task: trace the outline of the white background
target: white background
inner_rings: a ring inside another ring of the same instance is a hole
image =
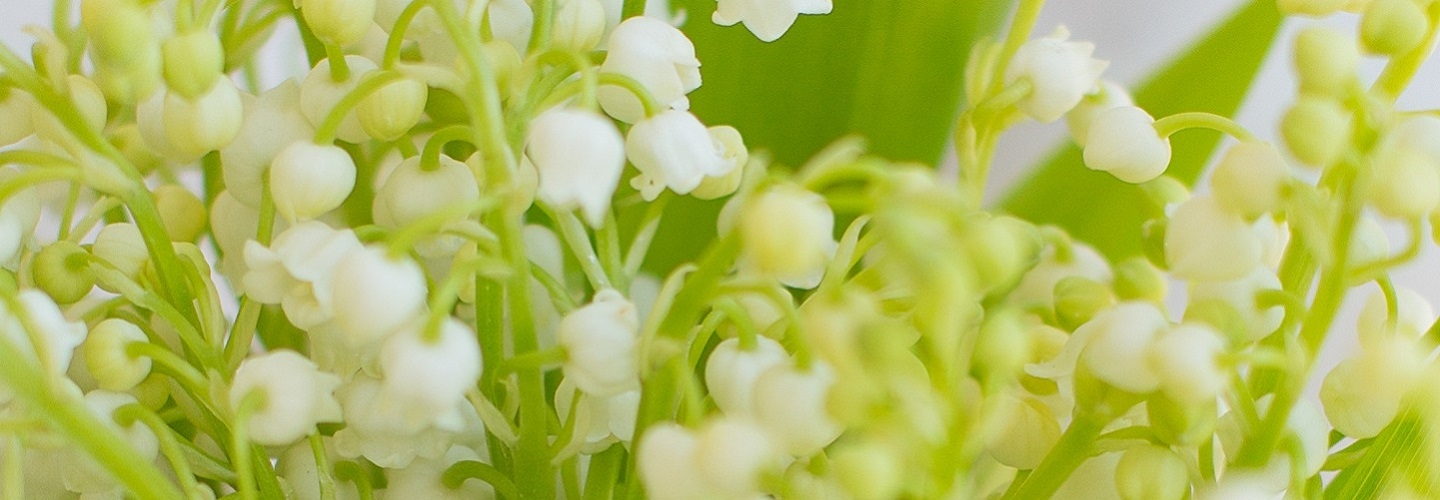
[[[1097,47],[1095,57],[1111,61],[1105,77],[1128,85],[1139,83],[1148,72],[1207,31],[1245,1],[1239,0],[1050,0],[1036,28],[1036,34],[1047,34],[1055,25],[1064,24],[1071,30],[1073,39],[1093,41]],[[1319,22],[1353,33],[1358,16],[1342,13],[1321,21],[1297,20],[1288,21],[1276,47],[1261,71],[1259,82],[1239,113],[1238,120],[1260,137],[1275,140],[1278,118],[1293,98],[1294,83],[1289,74],[1290,41],[1299,27]],[[999,192],[1024,171],[1024,167],[1044,157],[1052,149],[1036,145],[1053,145],[1066,138],[1063,124],[1044,125],[1029,123],[1020,125],[1002,141],[1002,151],[998,157],[991,192]],[[22,53],[27,52],[31,40],[19,28],[32,23],[48,25],[50,2],[42,0],[0,0],[0,41]],[[1440,280],[1435,279],[1440,268],[1440,256],[1431,245],[1418,262],[1394,273],[1396,284],[1416,289],[1433,303],[1440,302]],[[1440,69],[1433,61],[1422,70],[1410,92],[1399,101],[1405,109],[1440,108],[1440,94],[1424,90],[1440,88]],[[1356,302],[1371,292],[1372,285],[1353,293],[1325,355],[1326,364],[1333,363],[1356,343],[1351,332]],[[1377,73],[1384,61],[1368,58],[1362,66],[1367,79]],[[1400,248],[1406,243],[1403,233],[1392,231],[1392,248]],[[1204,82],[1196,82],[1195,92],[1204,92]],[[843,0],[835,8],[845,8]],[[295,66],[286,61],[279,66]]]

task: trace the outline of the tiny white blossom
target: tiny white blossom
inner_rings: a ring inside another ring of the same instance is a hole
[[[1138,394],[1146,394],[1160,387],[1161,379],[1155,368],[1146,359],[1146,354],[1157,336],[1170,327],[1163,313],[1153,304],[1146,302],[1127,302],[1101,312],[1077,329],[1071,338],[1090,338],[1080,355],[1080,359],[1096,378],[1119,389]],[[1094,333],[1082,333],[1083,329]]]
[[[240,91],[229,78],[216,78],[211,88],[193,100],[173,91],[166,92],[162,119],[171,147],[183,156],[198,157],[208,152],[224,148],[237,136],[242,126],[244,109]]]
[[[1366,300],[1357,319],[1357,330],[1362,347],[1369,348],[1381,345],[1390,338],[1414,340],[1424,335],[1436,320],[1436,314],[1428,301],[1413,289],[1395,286],[1397,316],[1394,320],[1394,332],[1389,331],[1388,304],[1384,293],[1377,291],[1371,294]]]
[[[604,6],[599,0],[563,0],[560,4],[555,20],[553,40],[556,46],[579,52],[591,51],[600,41],[606,29],[606,15]]]
[[[707,422],[698,432],[695,456],[697,466],[701,476],[715,490],[722,493],[726,498],[749,498],[762,496],[761,481],[767,472],[778,471],[781,459],[778,445],[767,432],[748,419],[719,418]]]
[[[1422,373],[1425,353],[1417,348],[1416,344],[1408,339],[1391,338],[1381,340],[1363,348],[1359,354],[1340,363],[1324,377],[1320,391],[1320,397],[1326,417],[1334,428],[1350,438],[1361,439],[1378,435],[1398,415],[1406,396],[1414,386]]]
[[[1213,402],[1228,381],[1228,372],[1220,365],[1219,358],[1225,351],[1225,339],[1210,327],[1198,324],[1184,324],[1171,329],[1157,337],[1149,347],[1148,358],[1159,377],[1161,389],[1167,397],[1180,404],[1189,406]]]
[[[385,496],[392,498],[447,500],[460,500],[491,499],[496,498],[492,487],[482,481],[466,481],[457,488],[449,488],[442,480],[444,473],[454,464],[463,461],[483,461],[481,456],[472,449],[459,445],[454,445],[447,450],[443,457],[436,459],[419,459],[405,467],[386,469],[387,486],[385,490]]]
[[[564,211],[579,208],[587,222],[593,227],[599,227],[609,209],[611,199],[618,185],[625,161],[624,140],[612,122],[592,112],[575,109],[555,108],[543,113],[532,121],[527,143],[527,153],[539,175],[538,197]]]
[[[1211,196],[1196,196],[1181,204],[1171,217],[1166,229],[1164,244],[1166,261],[1174,276],[1194,282],[1228,281],[1245,277],[1259,267],[1263,249],[1253,227],[1239,215],[1224,209]]]
[[[577,437],[585,439],[579,450],[583,453],[598,453],[603,451],[616,441],[627,443],[632,439],[641,396],[638,388],[623,392],[613,396],[603,397],[581,393],[578,405],[574,403],[577,389],[573,380],[567,378],[562,380],[556,391],[554,401],[558,418],[565,419],[574,411],[578,432]]]
[[[314,127],[321,126],[333,109],[345,96],[353,91],[368,72],[377,69],[377,65],[372,61],[362,56],[348,55],[345,60],[350,72],[347,79],[337,82],[332,78],[330,59],[320,60],[302,81],[300,93],[300,109]],[[357,110],[351,109],[346,113],[335,136],[344,142],[359,143],[370,138],[360,122]]]
[[[1133,98],[1125,88],[1114,82],[1100,79],[1098,92],[1087,95],[1071,110],[1065,116],[1067,126],[1075,143],[1083,148],[1085,146],[1090,128],[1096,116],[1102,112],[1113,108],[1127,106],[1134,106]]]
[[[127,345],[134,342],[147,342],[148,338],[138,326],[119,318],[107,318],[96,325],[82,344],[82,351],[86,367],[94,378],[101,389],[116,391],[128,391],[137,385],[149,375],[152,367],[152,360],[148,357],[130,357],[125,350]]]
[[[642,86],[663,106],[679,110],[688,110],[689,102],[686,95],[701,85],[700,62],[695,56],[694,44],[678,29],[657,19],[639,16],[626,19],[611,32],[607,45],[608,51],[600,71],[614,73],[632,78]],[[644,117],[644,110],[639,100],[628,90],[611,84],[599,87],[597,96],[606,113],[615,118],[628,123],[635,123]]]
[[[252,299],[265,304],[280,304],[293,324],[306,329],[330,320],[334,315],[331,282],[336,276],[338,264],[345,256],[360,250],[361,244],[351,230],[335,230],[318,221],[306,221],[279,234],[268,248],[251,239],[245,244],[244,255],[247,271],[241,283],[243,292]]]
[[[1067,41],[1071,33],[1063,26],[1058,26],[1050,36],[1028,41],[1017,50],[1006,69],[1005,76],[1006,83],[1013,83],[1023,78],[1031,84],[1031,92],[1016,105],[1022,111],[1037,121],[1047,123],[1057,120],[1072,109],[1097,86],[1100,75],[1108,65],[1108,62],[1091,58],[1095,46],[1091,43]]]
[[[741,22],[759,39],[766,42],[771,42],[781,37],[795,22],[799,14],[829,14],[833,7],[831,0],[718,0],[717,8],[711,18],[714,23],[724,26],[730,26]]]
[[[291,223],[313,219],[339,207],[355,187],[356,167],[354,161],[346,151],[337,146],[316,144],[306,139],[294,142],[280,151],[274,159],[269,171],[270,190],[278,213]]]
[[[753,402],[757,421],[776,441],[779,448],[792,455],[803,457],[815,454],[839,437],[845,428],[829,414],[827,402],[836,378],[833,368],[819,360],[812,360],[811,365],[805,370],[787,365],[774,366],[761,374],[756,383]]]
[[[739,339],[728,339],[717,345],[708,359],[705,371],[706,385],[717,406],[728,416],[738,417],[754,415],[753,396],[756,382],[762,373],[771,368],[786,363],[789,358],[783,347],[778,342],[760,335],[755,346],[749,350],[740,349]]]
[[[1048,407],[1033,398],[1027,397],[1023,399],[1009,394],[995,396],[1002,398],[1000,406],[1004,418],[1003,428],[986,439],[986,449],[995,460],[1007,466],[1033,470],[1060,439],[1061,432],[1060,424]]]
[[[348,458],[362,457],[384,468],[400,468],[408,466],[417,459],[438,459],[454,442],[453,433],[435,426],[425,426],[425,422],[409,418],[405,413],[406,409],[386,402],[381,381],[359,374],[337,389],[335,395],[342,408],[346,427],[335,433],[334,442],[337,453]],[[446,422],[446,428],[463,428],[462,422]]]
[[[576,386],[585,393],[600,396],[612,396],[634,388],[639,384],[639,373],[637,347],[639,322],[634,305],[617,291],[607,289],[596,293],[591,303],[568,314],[561,321],[557,335],[560,346],[566,350],[566,360],[563,366],[566,379],[573,379]]]
[[[380,361],[382,372],[382,395],[384,400],[428,422],[445,413],[453,412],[463,403],[466,392],[475,386],[481,372],[480,349],[474,333],[463,322],[448,316],[440,325],[437,340],[424,339],[424,321],[415,321],[401,331],[389,337],[381,350]]]
[[[1217,301],[1230,305],[1244,323],[1246,336],[1235,340],[1246,342],[1253,342],[1271,334],[1280,326],[1284,318],[1284,308],[1278,305],[1263,306],[1256,298],[1260,292],[1281,290],[1282,286],[1275,271],[1258,265],[1252,273],[1240,279],[1220,282],[1191,282],[1188,292],[1190,304],[1198,304],[1205,301]]]
[[[314,432],[317,422],[341,422],[341,409],[332,392],[341,384],[339,377],[318,370],[312,361],[293,351],[281,350],[246,359],[237,369],[229,393],[229,402],[232,408],[238,408],[244,399],[257,390],[264,394],[264,401],[251,415],[249,423],[250,436],[257,443],[270,446],[287,445]]]
[[[1210,180],[1217,202],[1226,208],[1250,219],[1281,208],[1282,192],[1290,176],[1284,160],[1272,144],[1261,142],[1241,142],[1228,149],[1211,174]]]
[[[314,127],[301,111],[300,86],[291,78],[245,103],[243,122],[236,138],[220,151],[222,172],[226,189],[237,200],[252,208],[260,208],[265,172],[282,149],[292,141],[314,136]]]
[[[312,31],[315,37],[323,42],[343,46],[359,41],[372,24],[376,9],[376,0],[296,0],[295,5],[300,8],[306,24]]]
[[[710,133],[695,115],[686,111],[668,110],[636,122],[627,135],[625,148],[628,157],[640,173],[631,183],[648,200],[654,200],[664,188],[668,188],[678,194],[687,194],[696,189],[707,176],[721,176],[735,166],[725,161]]]
[[[826,265],[838,246],[833,236],[834,213],[823,197],[797,186],[781,185],[759,194],[748,200],[737,200],[733,203],[743,203],[736,225],[741,243],[740,267],[776,279],[786,286],[807,289],[817,287],[823,276]]]
[[[8,197],[0,207],[0,263],[9,263],[19,256],[26,242],[30,240],[38,224],[41,213],[41,200],[34,189],[23,189]],[[20,175],[20,171],[12,167],[0,168],[0,181],[8,180]]]
[[[412,260],[391,258],[380,247],[367,247],[349,254],[341,260],[336,268],[336,275],[331,284],[337,323],[356,347],[378,340],[395,331],[423,312],[428,292],[423,270]]]
[[[83,401],[86,407],[106,428],[121,436],[145,459],[153,460],[159,454],[159,441],[151,429],[142,422],[137,421],[123,427],[115,420],[114,413],[121,407],[139,402],[130,394],[100,390],[94,390],[84,395]],[[112,474],[87,454],[74,447],[63,454],[69,456],[60,472],[67,490],[82,494],[80,498],[98,497],[105,498],[112,495],[116,498],[123,497],[123,490]],[[31,491],[27,485],[26,492]]]
[[[1170,162],[1172,153],[1169,139],[1160,137],[1154,127],[1154,119],[1141,108],[1130,106],[1121,106],[1101,112],[1091,122],[1083,153],[1084,164],[1090,169],[1108,172],[1123,181],[1137,184],[1152,180],[1164,173]]]

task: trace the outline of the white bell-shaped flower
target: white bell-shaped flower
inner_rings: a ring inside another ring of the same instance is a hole
[[[347,55],[345,60],[349,70],[348,78],[338,82],[332,77],[330,61],[326,59],[318,62],[302,81],[300,93],[300,110],[315,127],[320,127],[334,107],[348,94],[354,90],[367,73],[377,68],[376,64],[367,58],[356,55]],[[347,111],[336,134],[340,140],[353,143],[359,143],[369,139],[355,109]]]
[[[41,204],[39,196],[34,189],[23,189],[8,197],[0,207],[0,262],[10,262],[19,256],[26,242],[30,240],[39,222],[41,211]],[[0,181],[8,180],[20,174],[18,170],[12,167],[0,168]]]
[[[1274,332],[1284,320],[1284,308],[1278,305],[1262,306],[1257,300],[1257,294],[1266,291],[1280,291],[1282,286],[1275,271],[1264,267],[1257,267],[1252,273],[1241,279],[1221,282],[1191,282],[1188,295],[1191,304],[1214,300],[1222,302],[1230,306],[1246,324],[1245,336],[1237,340],[1244,342],[1256,341]]]
[[[424,109],[428,100],[428,87],[424,82],[409,78],[401,78],[382,87],[362,100],[357,107],[357,115],[362,127],[369,136],[381,141],[393,141],[399,139],[419,122],[424,117]]]
[[[745,417],[753,415],[755,385],[760,375],[770,368],[784,364],[789,360],[787,353],[779,343],[767,337],[758,336],[756,345],[750,350],[741,349],[738,339],[733,338],[723,341],[715,347],[708,360],[705,371],[705,381],[711,397],[725,415],[733,417]]]
[[[1056,284],[1067,277],[1081,277],[1101,283],[1111,283],[1113,274],[1109,264],[1103,256],[1091,246],[1078,242],[1071,242],[1068,252],[1058,252],[1054,246],[1048,246],[1041,251],[1039,262],[1022,276],[1020,282],[1010,294],[1011,299],[1022,308],[1039,307],[1043,310],[1052,310],[1054,303],[1054,292]]]
[[[496,40],[505,42],[522,51],[528,47],[532,28],[534,24],[534,11],[526,0],[491,0],[488,5],[487,12],[492,32]]]
[[[1275,211],[1281,207],[1283,190],[1290,176],[1284,160],[1277,149],[1272,144],[1261,142],[1242,142],[1233,146],[1224,154],[1212,173],[1210,179],[1216,201],[1224,207],[1249,219],[1257,218],[1264,213]]]
[[[803,370],[787,365],[775,366],[762,373],[756,382],[753,401],[756,420],[776,441],[779,448],[792,455],[804,457],[817,453],[836,439],[845,428],[830,415],[827,406],[830,391],[836,380],[835,372],[830,366],[818,360],[812,360],[810,368]]]
[[[1003,399],[1000,405],[1002,414],[1006,416],[1002,430],[989,436],[986,440],[986,449],[996,461],[1007,466],[1025,469],[1032,469],[1038,465],[1060,439],[1061,429],[1058,421],[1048,407],[1033,398],[1027,397],[1023,399],[1007,394],[995,396]]]
[[[1376,291],[1367,298],[1357,319],[1357,329],[1361,346],[1367,348],[1375,348],[1391,338],[1414,340],[1425,334],[1436,320],[1436,314],[1428,301],[1416,291],[1407,287],[1395,286],[1397,303],[1393,334],[1389,329],[1388,306],[1386,297],[1382,292]]]
[[[92,328],[81,349],[87,368],[101,389],[115,391],[127,391],[135,387],[149,375],[152,367],[152,360],[148,357],[130,357],[125,350],[127,345],[136,342],[147,342],[148,338],[140,328],[132,323],[118,318],[110,318],[102,321]]]
[[[568,108],[554,108],[541,114],[531,122],[527,145],[527,153],[539,174],[538,196],[547,203],[564,210],[579,209],[588,223],[598,228],[607,213],[625,163],[624,140],[612,122],[593,112]]]
[[[209,90],[192,100],[172,90],[166,93],[162,119],[170,146],[182,156],[198,157],[208,152],[224,148],[238,135],[243,122],[244,110],[240,92],[229,78],[217,78]]]
[[[1171,217],[1166,229],[1164,245],[1167,265],[1174,276],[1193,282],[1210,282],[1240,279],[1252,273],[1260,265],[1263,249],[1253,227],[1239,215],[1226,210],[1210,196],[1196,196],[1181,204]]]
[[[275,469],[278,476],[284,479],[286,484],[291,488],[294,500],[321,500],[319,471],[314,451],[309,441],[301,441],[285,449],[275,462]],[[334,481],[334,499],[339,500],[359,500],[360,497],[354,481]],[[334,451],[333,440],[326,438],[324,441],[327,458],[331,464],[343,459]]]
[[[1190,481],[1186,460],[1170,448],[1151,444],[1142,444],[1126,450],[1122,455],[1115,472],[1115,482],[1121,498],[1125,500],[1154,500],[1158,499],[1177,500],[1187,497],[1190,490]]]
[[[253,300],[268,304],[281,304],[291,322],[300,327],[308,329],[334,317],[331,282],[335,279],[339,262],[362,248],[358,239],[351,230],[337,230],[317,221],[308,221],[297,225],[279,234],[268,248],[251,239],[244,246],[244,257],[248,271],[242,280],[243,292]]]
[[[1146,394],[1159,388],[1161,381],[1160,375],[1152,364],[1147,361],[1146,355],[1157,336],[1169,328],[1169,323],[1164,314],[1153,304],[1146,302],[1126,302],[1097,314],[1089,321],[1079,327],[1072,337],[1088,337],[1089,341],[1080,354],[1080,360],[1096,378],[1112,386],[1135,394]],[[1093,333],[1081,333],[1090,329]]]
[[[601,67],[601,71],[619,74],[636,80],[663,106],[673,109],[688,110],[689,102],[686,95],[701,85],[700,62],[695,56],[694,44],[678,29],[658,19],[638,15],[625,20],[610,33],[606,58]],[[635,123],[644,117],[644,109],[639,99],[628,90],[611,84],[599,87],[597,95],[605,112],[616,119],[629,123]]]
[[[291,223],[313,219],[339,207],[350,194],[354,187],[356,178],[356,167],[354,161],[345,150],[333,145],[318,145],[306,139],[291,143],[279,152],[272,163],[269,172],[270,189],[278,213]]]
[[[838,247],[833,237],[834,215],[832,209],[820,195],[792,185],[780,185],[746,200],[739,201],[743,204],[736,225],[741,242],[740,267],[764,276],[773,277],[786,286],[805,289],[814,288],[822,279],[827,263]]]
[[[1125,88],[1114,82],[1106,80],[1099,80],[1099,91],[1087,95],[1072,109],[1065,115],[1066,123],[1073,141],[1083,148],[1086,142],[1090,128],[1095,118],[1099,113],[1113,108],[1125,106],[1134,106],[1133,98]]]
[[[720,418],[709,421],[698,431],[695,458],[701,476],[715,490],[726,498],[751,498],[764,496],[761,490],[761,481],[767,472],[778,472],[781,461],[779,446],[767,432],[748,419]]]
[[[123,427],[115,420],[114,414],[119,408],[139,402],[130,394],[100,390],[94,390],[84,395],[83,401],[86,408],[109,430],[123,437],[141,457],[151,461],[159,454],[159,442],[152,430],[142,422],[137,421]],[[80,498],[108,498],[123,497],[123,490],[112,474],[88,455],[83,453],[76,447],[63,454],[69,456],[61,472],[65,486],[70,492],[81,493]],[[31,492],[27,485],[26,492]]]
[[[1366,200],[1382,214],[1388,217],[1404,220],[1411,220],[1426,217],[1440,204],[1440,158],[1426,154],[1423,150],[1392,144],[1384,144],[1371,157],[1370,176],[1363,192]]]
[[[1095,89],[1099,81],[1099,76],[1110,63],[1092,58],[1094,47],[1093,43],[1068,41],[1070,33],[1064,26],[1058,26],[1050,36],[1028,41],[1017,50],[1005,71],[1005,79],[1008,84],[1024,78],[1031,84],[1031,92],[1016,105],[1020,110],[1039,122],[1048,123],[1059,119],[1076,106],[1084,97]]]
[[[376,222],[391,228],[401,228],[439,211],[473,203],[479,199],[479,186],[473,173],[466,164],[441,154],[434,170],[424,170],[420,156],[411,157],[401,162],[378,189],[373,202],[373,212],[377,214]],[[384,213],[386,220],[382,221],[378,215]]]
[[[695,458],[699,445],[699,440],[695,432],[672,423],[660,423],[649,427],[640,439],[636,453],[637,468],[647,496],[656,500],[681,500],[718,498],[702,475]]]
[[[446,413],[452,412],[465,401],[465,393],[476,385],[481,372],[480,348],[473,331],[454,317],[446,317],[439,327],[438,339],[426,339],[423,320],[412,322],[408,327],[389,337],[381,350],[380,361],[382,372],[382,396],[388,403],[405,409],[406,413],[417,415],[427,423]]]
[[[714,23],[724,26],[731,26],[740,22],[759,39],[765,42],[771,42],[781,37],[795,22],[799,14],[829,14],[833,7],[831,0],[718,0],[717,8],[711,17]]]
[[[265,172],[282,149],[293,141],[314,136],[314,127],[301,111],[300,87],[292,78],[246,102],[243,123],[236,138],[220,152],[222,171],[226,189],[237,200],[252,208],[260,208]]]
[[[678,194],[687,194],[698,187],[707,176],[719,176],[727,173],[727,167],[733,168],[733,164],[726,162],[706,127],[691,112],[675,110],[668,110],[636,122],[626,137],[626,154],[641,174],[630,182],[648,200],[654,200],[664,188],[668,188]]]
[[[637,387],[639,383],[638,348],[639,322],[634,304],[614,290],[607,289],[596,293],[590,304],[573,311],[562,319],[557,333],[559,345],[566,350],[566,359],[563,366],[566,379],[573,379],[576,386],[585,393],[603,397],[615,395]]]
[[[18,295],[19,305],[28,320],[23,328],[19,325],[11,324],[3,334],[9,337],[12,343],[22,348],[31,347],[31,354],[42,350],[48,357],[42,360],[43,366],[55,375],[61,375],[67,370],[77,347],[81,345],[86,337],[88,330],[85,323],[69,321],[62,313],[58,306],[48,295],[36,289],[23,289]],[[30,336],[24,330],[36,331],[47,345],[37,349],[30,341]],[[0,315],[7,315],[4,310],[0,308]]]
[[[334,435],[336,453],[348,458],[362,457],[384,468],[404,468],[417,459],[438,459],[455,441],[453,433],[433,426],[416,427],[416,422],[405,415],[406,409],[386,402],[381,381],[358,373],[334,393],[341,406],[346,426]]]
[[[571,50],[582,53],[592,50],[600,41],[606,29],[606,15],[604,6],[599,0],[562,0],[554,21],[552,40],[558,48]]]
[[[603,451],[616,441],[627,443],[632,439],[640,402],[640,393],[639,388],[608,397],[602,397],[581,393],[578,404],[575,404],[576,386],[571,379],[567,378],[562,380],[556,390],[554,403],[558,418],[564,420],[574,411],[578,436],[586,441],[579,447],[582,453],[598,453]]]
[[[1220,364],[1219,358],[1225,351],[1225,339],[1210,327],[1198,324],[1182,324],[1160,335],[1149,346],[1148,359],[1160,379],[1160,387],[1164,394],[1172,400],[1183,405],[1196,406],[1209,402],[1213,402],[1228,381],[1228,373]]]
[[[364,345],[378,340],[395,331],[424,311],[428,292],[423,270],[414,262],[408,259],[397,259],[387,256],[383,248],[368,247],[348,254],[336,267],[336,275],[332,282],[336,321],[355,346]]]
[[[735,193],[742,183],[745,167],[749,159],[749,152],[739,131],[732,126],[712,126],[707,129],[718,150],[724,164],[721,168],[722,174],[706,176],[690,194],[697,198],[705,200],[715,199]]]
[[[391,498],[454,500],[492,499],[496,497],[492,487],[482,481],[466,481],[457,488],[448,488],[443,481],[443,476],[450,466],[462,461],[483,461],[481,456],[472,449],[459,445],[454,445],[439,459],[420,459],[403,468],[385,469],[387,484],[384,495]]]
[[[1342,362],[1326,375],[1321,385],[1320,398],[1326,417],[1335,429],[1352,438],[1361,439],[1378,435],[1398,414],[1407,395],[1415,385],[1423,370],[1424,352],[1418,349],[1415,343],[1407,339],[1390,338],[1381,340],[1374,345],[1363,348],[1358,355]]]
[[[269,446],[287,445],[314,432],[317,422],[341,422],[341,409],[332,392],[342,383],[338,376],[320,371],[312,361],[293,351],[281,350],[246,359],[237,369],[229,393],[229,402],[232,408],[238,408],[244,399],[256,390],[264,394],[264,401],[251,416],[248,425],[251,438],[257,443]]]
[[[1170,162],[1172,152],[1169,139],[1159,136],[1154,127],[1155,120],[1143,109],[1132,106],[1121,106],[1100,112],[1090,124],[1083,153],[1084,164],[1090,169],[1108,172],[1123,181],[1137,184],[1152,180],[1164,173]]]
[[[148,262],[149,254],[139,229],[131,223],[122,222],[105,225],[97,235],[91,249],[93,255],[116,270],[133,279],[139,276]],[[243,239],[240,246],[233,249],[238,253],[243,247]],[[252,230],[250,237],[254,235]]]

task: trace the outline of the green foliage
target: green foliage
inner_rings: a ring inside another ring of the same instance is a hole
[[[1142,253],[1141,228],[1147,219],[1160,215],[1141,189],[1085,167],[1080,149],[1072,143],[1064,146],[1011,192],[1000,204],[1001,209],[1040,224],[1057,224],[1076,238],[1096,247],[1109,258],[1116,260]],[[1137,104],[1158,118],[1181,112],[1200,111],[1232,117],[1251,85],[1278,31],[1281,17],[1273,0],[1253,0],[1176,60],[1158,72],[1134,94]],[[1192,186],[1221,139],[1217,133],[1191,131],[1172,136],[1173,158],[1166,174]]]

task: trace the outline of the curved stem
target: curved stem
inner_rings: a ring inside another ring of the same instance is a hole
[[[253,390],[244,396],[235,411],[232,435],[232,462],[237,476],[236,487],[238,495],[241,500],[258,500],[258,488],[251,458],[252,447],[248,436],[249,432],[250,418],[254,413],[264,407],[266,403],[267,395],[260,390]]]
[[[1106,424],[1093,416],[1077,415],[1077,417],[1064,432],[1057,443],[1036,468],[1025,479],[1021,486],[1006,493],[1002,500],[1033,499],[1051,498],[1054,493],[1089,456],[1096,440]]]
[[[436,132],[428,138],[421,153],[420,165],[422,170],[427,172],[436,171],[439,167],[439,160],[445,145],[457,141],[473,142],[473,132],[469,126],[463,125],[452,125]]]
[[[443,473],[441,481],[447,488],[458,489],[467,479],[477,479],[490,484],[501,497],[513,499],[521,498],[515,483],[504,474],[490,465],[482,462],[471,460],[465,460],[453,464]]]
[[[406,6],[398,17],[395,24],[389,31],[389,37],[387,41],[381,67],[385,69],[393,69],[399,58],[406,33],[410,25],[421,10],[430,4],[426,1],[416,1]]]
[[[133,403],[118,408],[114,413],[114,417],[121,426],[128,427],[137,421],[147,426],[156,437],[161,451],[166,458],[187,497],[193,500],[202,498],[197,481],[191,470],[184,450],[180,445],[173,429],[168,426],[165,421],[152,411],[141,404]]]
[[[354,89],[343,97],[328,114],[316,131],[314,142],[323,145],[332,144],[339,128],[344,120],[354,107],[371,94],[379,90],[385,86],[401,78],[401,73],[391,70],[379,70],[361,80]]]
[[[1157,134],[1162,138],[1166,138],[1182,130],[1192,128],[1204,128],[1218,131],[1229,135],[1243,142],[1254,142],[1259,140],[1242,126],[1228,118],[1207,112],[1185,112],[1168,116],[1157,120],[1154,125]]]
[[[615,73],[600,72],[598,76],[598,84],[605,85],[605,84],[618,86],[630,92],[639,99],[643,107],[645,116],[652,116],[664,110],[667,106],[661,103],[638,81],[630,77]]]

